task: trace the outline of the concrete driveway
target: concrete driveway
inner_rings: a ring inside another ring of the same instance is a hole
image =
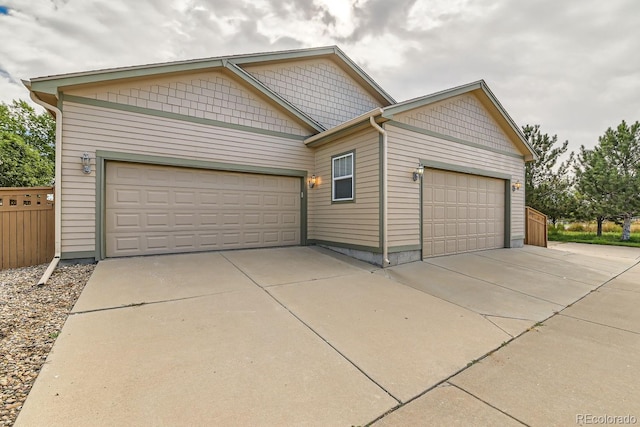
[[[67,321],[20,414],[16,425],[364,425],[375,421],[387,425],[416,424],[448,424],[486,419],[489,423],[522,421],[475,397],[464,388],[484,390],[499,378],[500,364],[475,373],[485,361],[473,363],[518,336],[495,355],[509,350],[532,333],[521,334],[637,264],[640,251],[623,251],[613,257],[580,247],[575,250],[533,248],[489,251],[437,258],[382,270],[320,248],[300,247],[107,260],[100,262]],[[621,281],[614,292],[636,293],[638,280]]]

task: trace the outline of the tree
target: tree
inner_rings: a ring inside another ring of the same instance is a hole
[[[610,184],[612,180],[610,176],[611,171],[608,167],[605,159],[601,150],[587,149],[582,145],[574,167],[576,178],[576,196],[579,208],[578,210],[580,219],[591,219],[595,218],[597,223],[597,236],[602,236],[602,225],[603,221],[612,215],[612,204],[611,200],[614,189],[611,188]]]
[[[14,100],[10,105],[0,102],[0,132],[4,149],[0,154],[1,165],[0,186],[19,186],[50,185],[53,181],[55,153],[55,120],[45,112],[39,114],[26,102],[22,100]],[[24,159],[13,159],[7,150],[12,150],[15,156],[19,153],[28,153]],[[32,156],[34,151],[42,162],[35,160]],[[23,169],[10,169],[22,167],[26,165],[33,166]],[[32,181],[36,184],[24,184]],[[33,175],[34,173],[47,175]],[[33,150],[28,150],[25,146]]]
[[[591,212],[595,214],[599,224],[599,236],[601,232],[601,223],[603,218],[621,219],[623,223],[622,240],[629,240],[632,217],[640,211],[640,123],[637,122],[630,126],[623,120],[616,129],[608,128],[604,135],[600,137],[598,145],[590,151],[581,146],[581,152],[576,166],[577,188],[579,193]]]
[[[551,221],[555,225],[558,219],[570,216],[574,210],[576,205],[575,199],[572,189],[573,183],[568,174],[569,168],[573,161],[573,151],[567,160],[558,164],[559,158],[567,152],[568,141],[557,147],[558,140],[556,135],[550,137],[546,134],[542,134],[539,125],[532,126],[526,125],[523,129],[524,134],[530,144],[538,154],[538,160],[526,164],[525,175],[525,196],[527,205],[547,215]]]
[[[34,148],[28,144],[19,136],[6,132],[0,131],[0,187],[26,187],[51,185],[54,171],[53,163],[50,161]]]

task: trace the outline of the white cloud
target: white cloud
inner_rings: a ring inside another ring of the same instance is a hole
[[[581,144],[593,145],[608,126],[615,126],[623,119],[630,121],[640,120],[640,103],[636,100],[640,89],[640,38],[636,37],[640,3],[635,0],[604,2],[597,0],[539,0],[535,2],[516,2],[505,0],[350,0],[175,0],[171,1],[139,0],[135,1],[117,0],[5,0],[9,13],[0,17],[0,79],[0,101],[8,102],[16,98],[28,99],[28,92],[19,84],[20,79],[76,71],[233,54],[337,44],[399,101],[483,78],[519,124],[540,123],[544,132],[558,135],[560,140],[569,139],[574,150]]]

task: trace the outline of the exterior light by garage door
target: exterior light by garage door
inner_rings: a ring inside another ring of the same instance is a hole
[[[424,173],[424,166],[420,164],[419,164],[415,171],[413,173],[413,182],[418,181],[418,180]]]
[[[80,158],[82,163],[83,171],[83,173],[88,174],[92,173],[91,172],[91,158],[88,152],[85,152]]]

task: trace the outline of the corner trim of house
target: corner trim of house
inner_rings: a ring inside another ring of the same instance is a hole
[[[96,161],[95,198],[95,254],[94,254],[96,261],[104,259],[106,252],[106,242],[103,236],[103,232],[105,229],[105,221],[104,200],[106,192],[105,183],[106,179],[105,170],[105,159],[109,157],[100,153],[110,153],[96,150]]]
[[[378,224],[378,237],[379,235],[378,244],[381,249],[384,243],[383,241],[384,231],[384,212],[383,207],[384,201],[383,184],[384,186],[383,177],[383,168],[384,170],[382,152],[384,147],[383,136],[381,133],[378,133],[378,192],[379,196],[378,203],[378,215],[379,219]]]
[[[511,177],[504,181],[505,206],[504,219],[504,239],[503,246],[506,248],[512,248],[511,240],[512,242],[511,231],[512,205]]]
[[[305,176],[300,178],[300,185],[301,193],[302,197],[300,203],[301,216],[300,221],[300,245],[307,246],[308,211],[308,189],[307,185],[308,177],[306,173]]]
[[[419,160],[424,167],[435,169],[476,175],[506,180],[511,180],[512,176],[509,174],[478,168],[463,166],[449,163],[422,159]]]
[[[396,127],[430,136],[447,140],[471,147],[493,152],[507,156],[525,160],[524,156],[520,154],[514,153],[499,149],[468,141],[448,135],[424,129],[393,120],[387,121],[387,123]]]
[[[377,254],[383,253],[382,252],[381,248],[377,247],[361,245],[351,244],[347,243],[330,241],[317,239],[308,239],[308,244],[322,245],[327,246],[332,246],[340,248],[357,250],[362,251],[371,252]]]
[[[97,107],[117,110],[148,115],[152,116],[213,126],[278,137],[303,141],[303,140],[309,137],[264,129],[229,123],[221,121],[184,115],[175,113],[117,103],[72,95],[64,95],[64,101],[69,102]]]

